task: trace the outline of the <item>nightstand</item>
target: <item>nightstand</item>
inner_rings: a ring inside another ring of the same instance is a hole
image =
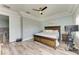
[[[66,44],[68,35],[67,33],[63,33],[62,36],[62,42],[63,40]]]

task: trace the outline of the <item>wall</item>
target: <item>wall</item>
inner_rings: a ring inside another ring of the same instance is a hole
[[[72,16],[64,16],[64,17],[53,19],[48,19],[48,20],[43,22],[42,25],[43,23],[43,27],[46,26],[57,26],[55,25],[61,26],[61,29],[63,33],[64,31],[64,26],[67,25],[71,25],[75,24],[75,21]]]
[[[9,17],[8,16],[0,15],[0,28],[10,27],[9,26]]]
[[[15,41],[20,38],[21,38],[21,25],[20,20],[20,16],[16,15],[10,15],[9,20],[9,32],[10,36],[9,34],[10,42],[11,42]]]
[[[3,15],[9,16],[9,41],[12,42],[17,40],[15,39],[21,38],[21,24],[20,17],[17,13],[17,12],[11,10],[1,7],[0,8],[0,14]],[[23,17],[23,39],[25,40],[31,38],[33,34],[34,34],[40,31],[41,30],[41,26],[40,22],[36,21],[31,18],[31,19],[27,17]],[[71,16],[67,16],[65,17],[54,19],[49,19],[46,21],[42,22],[43,28],[45,27],[43,26],[54,25],[61,25],[62,29],[62,32],[64,30],[63,26],[66,25],[74,24],[74,21],[72,17]]]
[[[40,24],[41,26],[40,22],[37,21],[27,17],[23,17],[23,42],[25,40],[32,39],[33,35],[34,34],[40,31],[41,29],[41,28]]]
[[[0,14],[3,15],[9,16],[9,42],[12,42],[17,40],[15,39],[21,38],[21,33],[22,35],[21,30],[21,19],[20,15],[16,12],[6,8],[0,6]],[[28,19],[28,16],[24,14],[22,14],[26,17],[23,17],[23,40],[27,40],[31,38],[32,38],[33,34],[34,34],[40,31],[40,26],[41,28],[40,24],[41,23],[35,20],[32,20],[35,18],[32,19],[30,16]]]
[[[78,7],[74,15],[75,19],[75,24],[78,25],[79,25],[79,9]],[[76,33],[75,38],[75,42],[78,47],[79,47],[79,31],[77,32]]]

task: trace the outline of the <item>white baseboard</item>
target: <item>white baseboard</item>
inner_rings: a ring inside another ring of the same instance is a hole
[[[22,41],[31,40],[33,39],[33,35],[32,37],[28,37],[23,39]]]

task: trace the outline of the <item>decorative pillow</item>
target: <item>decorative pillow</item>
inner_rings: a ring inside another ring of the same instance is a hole
[[[54,31],[50,30],[45,30],[42,32],[46,32],[51,33]]]
[[[58,30],[45,30],[42,32],[51,33],[59,33]]]
[[[57,30],[52,30],[53,33],[59,33],[59,31]]]

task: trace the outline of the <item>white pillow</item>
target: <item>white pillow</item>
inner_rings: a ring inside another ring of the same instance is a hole
[[[42,32],[51,33],[59,33],[58,30],[45,30]]]
[[[52,30],[53,33],[59,33],[59,31],[57,30]]]
[[[51,33],[54,31],[50,30],[45,30],[42,32],[46,32]]]

